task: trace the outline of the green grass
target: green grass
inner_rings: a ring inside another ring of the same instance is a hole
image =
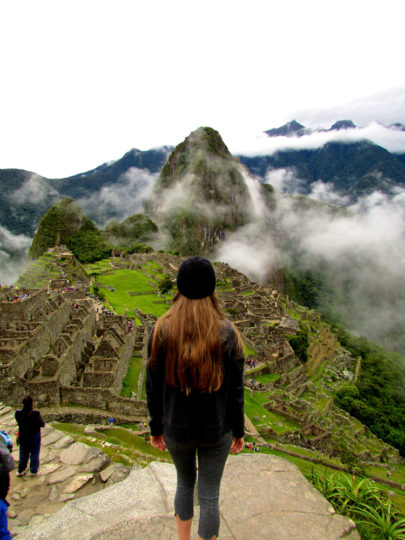
[[[138,387],[138,382],[142,367],[143,361],[142,357],[136,356],[131,358],[129,364],[127,373],[124,379],[122,388],[121,395],[125,397],[131,397],[131,391],[135,392],[137,395]]]
[[[276,373],[269,373],[271,374],[259,375],[255,376],[255,380],[260,383],[264,385],[270,382],[272,382],[277,380],[280,378],[280,374]]]
[[[243,347],[243,352],[245,357],[253,356],[257,355],[256,354],[255,350],[250,347],[246,344],[244,342]]]
[[[82,442],[90,446],[101,448],[104,453],[110,457],[111,461],[130,465],[137,463],[144,466],[155,460],[171,462],[171,458],[168,452],[163,452],[151,446],[143,437],[136,434],[136,431],[129,430],[122,427],[113,427],[100,432],[96,431],[89,434],[84,433],[85,426],[76,424],[56,422],[52,425],[58,430],[69,435],[77,441]],[[113,446],[103,446],[106,442]]]
[[[119,269],[108,275],[103,275],[97,276],[96,284],[99,286],[105,296],[106,300],[118,314],[122,314],[127,311],[131,312],[136,308],[146,313],[150,313],[158,317],[164,314],[169,308],[170,304],[153,304],[154,301],[164,299],[156,294],[153,287],[149,283],[152,279],[138,270],[123,269]],[[129,293],[140,292],[147,292],[150,291],[149,295],[130,296]],[[108,290],[102,286],[112,287],[114,291]],[[167,298],[171,298],[170,294]]]
[[[268,401],[268,397],[260,392],[253,392],[253,397],[247,389],[244,394],[245,398],[245,411],[247,415],[255,425],[261,426],[266,425],[272,428],[276,433],[281,434],[299,428],[300,425],[276,413],[269,411],[262,406]],[[255,416],[259,418],[258,422],[253,419]]]

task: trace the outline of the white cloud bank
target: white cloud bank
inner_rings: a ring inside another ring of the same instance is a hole
[[[77,199],[76,202],[83,208],[84,212],[100,226],[105,226],[110,219],[114,218],[121,221],[134,214],[143,212],[143,202],[149,195],[158,173],[150,173],[148,170],[132,167],[119,177],[116,183],[104,187],[90,196]]]
[[[285,136],[273,137],[269,137],[264,133],[259,135],[255,134],[230,134],[226,141],[231,152],[235,155],[244,155],[248,156],[265,155],[270,155],[281,150],[291,150],[314,149],[319,148],[327,143],[336,141],[343,142],[353,142],[367,139],[383,147],[389,151],[395,153],[405,153],[405,132],[397,129],[389,128],[376,122],[373,122],[365,126],[347,129],[328,131],[315,131],[300,137],[296,136],[289,137]]]
[[[223,260],[257,281],[265,281],[277,267],[289,267],[293,270],[318,272],[321,268],[335,296],[333,309],[341,315],[351,330],[389,346],[394,343],[405,352],[405,341],[397,338],[405,326],[405,190],[398,189],[396,195],[391,198],[383,194],[376,192],[358,201],[356,205],[339,211],[332,210],[328,204],[316,207],[312,204],[299,204],[297,197],[276,193],[274,209],[268,213],[267,220],[259,219],[229,236],[218,248],[215,259]],[[321,201],[331,202],[342,198],[322,183],[317,183],[312,192]],[[294,181],[293,174],[290,170],[279,180],[282,186],[286,181]],[[393,340],[391,333],[397,334]]]
[[[22,234],[14,234],[0,225],[0,283],[3,285],[8,285],[13,284],[23,270],[28,252],[32,242],[32,239]]]

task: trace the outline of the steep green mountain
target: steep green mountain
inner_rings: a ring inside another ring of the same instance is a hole
[[[272,155],[250,157],[240,156],[240,160],[257,176],[264,179],[268,173],[280,169],[289,169],[294,172],[294,176],[300,180],[300,193],[310,195],[313,182],[320,180],[330,185],[337,193],[347,196],[350,201],[354,202],[360,197],[371,193],[376,190],[392,195],[397,187],[405,187],[405,166],[402,158],[397,157],[380,146],[368,141],[346,143],[342,142],[331,142],[316,150],[293,150],[279,151]]]
[[[80,262],[91,262],[109,255],[111,248],[106,242],[97,228],[91,220],[86,216],[81,208],[72,199],[66,198],[60,201],[49,209],[41,220],[30,249],[29,254],[29,259],[36,259],[50,248],[61,245],[66,245],[74,254]]]
[[[153,188],[152,194],[145,204],[145,210],[168,237],[167,247],[182,254],[208,253],[217,242],[225,238],[227,231],[234,231],[251,220],[253,209],[251,197],[244,176],[244,171],[239,162],[230,153],[217,131],[207,127],[202,127],[190,134],[171,154]]]

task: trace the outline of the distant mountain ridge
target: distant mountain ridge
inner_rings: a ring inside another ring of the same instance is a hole
[[[328,129],[316,129],[308,128],[301,124],[295,120],[293,120],[277,128],[274,128],[264,131],[269,137],[276,137],[283,136],[292,137],[296,136],[300,137],[306,135],[316,132],[331,131],[338,131],[344,129],[353,129],[357,127],[352,120],[347,119],[337,121]],[[393,127],[402,124],[392,124]]]
[[[311,185],[318,180],[329,183],[332,188],[341,193],[349,189],[349,202],[375,189],[391,195],[395,186],[403,187],[405,180],[405,154],[394,154],[369,141],[362,142],[328,143],[318,149],[289,150],[279,151],[270,155],[251,156],[241,155],[237,156],[248,169],[262,181],[269,172],[279,169],[290,169],[301,181],[299,193],[311,194]],[[42,216],[53,204],[62,198],[85,199],[101,193],[103,189],[114,189],[118,184],[125,188],[125,175],[130,171],[142,171],[156,178],[165,165],[173,147],[164,147],[143,151],[132,149],[121,158],[113,162],[105,163],[94,169],[62,179],[49,179],[33,172],[17,169],[0,169],[0,225],[14,234],[23,234],[32,237]],[[278,128],[274,128],[266,132],[272,136],[300,136],[309,130],[300,123],[293,121]],[[355,125],[349,120],[341,120],[333,124],[329,130],[351,129]],[[87,208],[85,203],[82,199],[80,203],[90,218],[100,223],[100,219],[91,207]],[[131,215],[123,216],[115,209],[110,209],[110,213],[105,216],[105,223],[112,218],[120,220]],[[389,126],[394,130],[405,130],[405,126],[398,122]],[[136,182],[131,184],[131,188],[136,191]],[[144,196],[140,187],[139,196]]]
[[[317,149],[288,150],[276,152],[272,155],[256,156],[239,156],[240,161],[245,164],[254,175],[264,180],[269,173],[279,170],[290,170],[296,179],[300,180],[298,192],[307,195],[311,194],[311,185],[320,180],[330,185],[332,189],[347,198],[348,203],[354,202],[360,197],[377,190],[388,195],[393,195],[397,187],[405,188],[405,156],[392,154],[382,147],[368,141],[356,142],[329,142]],[[291,193],[295,191],[298,182],[294,182],[294,191],[285,190]]]

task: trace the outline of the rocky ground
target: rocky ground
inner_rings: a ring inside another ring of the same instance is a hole
[[[176,483],[175,467],[171,464],[155,462],[144,468],[136,465],[131,468],[109,462],[109,458],[99,449],[77,442],[49,425],[42,430],[41,464],[38,474],[32,478],[28,473],[22,477],[16,477],[16,470],[12,471],[9,498],[9,528],[13,536],[25,540],[53,539],[70,540],[78,538],[92,540],[100,539],[129,540],[136,538],[170,540],[177,537],[173,509],[173,502]],[[313,540],[336,540],[342,537],[359,540],[354,523],[336,514],[331,506],[305,479],[296,466],[280,458],[273,456],[243,454],[228,458],[221,489],[220,507],[221,517],[221,538],[242,540],[275,538],[282,540],[309,538]],[[0,403],[0,426],[15,438],[16,428],[13,409]],[[196,536],[197,518],[193,524],[193,537]],[[18,461],[18,448],[14,447],[13,456]],[[194,514],[198,519],[199,509],[196,505]]]
[[[110,459],[99,448],[91,447],[79,442],[48,425],[42,429],[42,439],[40,459],[41,464],[37,475],[33,477],[27,472],[23,477],[16,477],[18,461],[18,448],[14,441],[17,427],[14,417],[14,410],[9,407],[0,404],[0,429],[7,431],[12,437],[14,445],[13,454],[17,467],[10,473],[11,483],[8,499],[10,506],[8,513],[10,531],[15,535],[22,533],[27,525],[34,525],[40,523],[43,519],[59,511],[67,501],[85,496],[96,492],[124,479],[130,473],[130,468],[117,463],[110,463]]]

